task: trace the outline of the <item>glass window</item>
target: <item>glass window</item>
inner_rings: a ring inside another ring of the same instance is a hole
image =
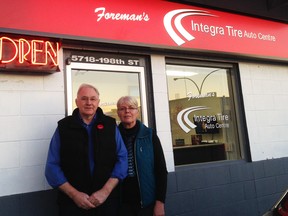
[[[224,160],[236,160],[241,158],[236,122],[231,75],[231,67],[215,66],[203,66],[199,64],[195,65],[168,64],[166,66],[166,70],[168,86],[169,102],[172,137],[175,165],[179,165]]]
[[[99,105],[102,109],[105,114],[113,117],[118,120],[117,109],[116,104],[119,98],[126,95],[134,96],[137,100],[140,107],[141,107],[140,92],[140,88],[139,83],[140,77],[138,73],[129,72],[105,71],[86,70],[72,69],[71,72],[72,94],[72,98],[76,99],[77,95],[77,91],[79,87],[82,83],[88,83],[93,84],[99,90],[100,94],[100,101]],[[77,107],[73,99],[72,108],[73,110]],[[113,91],[112,89],[117,89],[117,91]],[[138,118],[141,119],[141,114]]]

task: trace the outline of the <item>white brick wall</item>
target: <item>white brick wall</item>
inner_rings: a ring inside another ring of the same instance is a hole
[[[161,142],[165,156],[168,172],[171,172],[175,170],[174,163],[171,132],[170,119],[168,97],[166,77],[165,62],[165,56],[153,55],[151,57],[152,74],[154,95],[155,106],[155,110],[156,114],[155,114],[157,130],[157,133]]]
[[[254,161],[276,158],[287,157],[288,155],[288,117],[287,113],[288,101],[288,88],[287,84],[288,80],[288,66],[283,66],[268,64],[261,64],[241,62],[239,65],[243,93],[246,118],[250,144],[251,149],[252,159]]]
[[[44,174],[44,168],[46,160],[49,143],[52,135],[56,127],[58,120],[64,117],[65,113],[64,78],[63,70],[60,72],[50,74],[42,75],[38,73],[30,74],[23,74],[19,73],[15,74],[4,73],[0,73],[0,186],[0,197],[2,196],[48,189]]]

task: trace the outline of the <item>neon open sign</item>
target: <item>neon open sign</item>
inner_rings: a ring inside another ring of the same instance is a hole
[[[10,71],[10,70],[19,71],[33,71],[50,72],[54,72],[59,71],[59,44],[60,43],[41,39],[15,38],[17,37],[2,36],[0,39],[0,69]]]

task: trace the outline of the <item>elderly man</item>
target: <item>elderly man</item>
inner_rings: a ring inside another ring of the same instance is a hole
[[[118,214],[119,200],[119,193],[118,182],[122,180],[126,177],[128,168],[127,159],[127,151],[114,119],[103,114],[103,110],[99,107],[99,92],[93,85],[83,84],[79,87],[75,101],[77,106],[72,115],[64,118],[58,122],[58,126],[51,140],[47,160],[45,173],[48,183],[54,188],[59,189],[58,199],[59,207],[59,216],[113,216]]]

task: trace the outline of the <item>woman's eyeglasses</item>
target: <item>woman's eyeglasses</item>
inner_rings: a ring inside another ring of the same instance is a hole
[[[122,107],[118,108],[118,111],[121,112],[131,112],[138,109],[139,108],[131,107]]]

